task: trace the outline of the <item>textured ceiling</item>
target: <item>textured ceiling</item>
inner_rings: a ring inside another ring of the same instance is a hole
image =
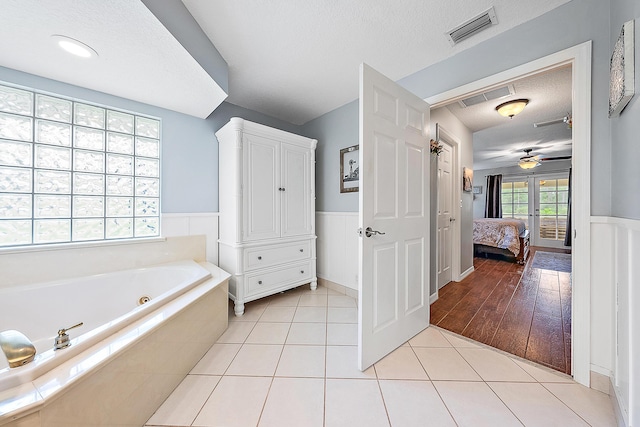
[[[0,66],[14,69],[200,117],[206,117],[227,97],[224,92],[144,5],[138,0],[60,0],[50,1],[28,0],[2,0],[0,15]],[[89,60],[75,57],[59,49],[50,35],[61,34],[80,40],[97,51],[100,56]]]
[[[563,4],[568,0],[334,0],[215,0],[182,0],[186,6],[229,65],[229,102],[297,124],[306,122],[358,98],[358,72],[360,63],[365,62],[394,80],[398,80]],[[452,47],[443,33],[491,7],[495,7],[498,24]]]
[[[561,123],[535,128],[532,123],[554,120],[565,117],[572,111],[571,102],[572,93],[571,66],[556,69],[513,82],[515,93],[504,98],[486,102],[462,109],[457,102],[442,108],[447,108],[473,132],[474,158],[474,169],[485,169],[506,166],[513,166],[524,153],[524,148],[533,148],[532,155],[539,155],[543,157],[550,157],[571,155],[572,141],[572,132],[565,123]],[[496,106],[503,102],[524,97],[531,101],[522,112],[511,119],[500,116],[495,110]]]

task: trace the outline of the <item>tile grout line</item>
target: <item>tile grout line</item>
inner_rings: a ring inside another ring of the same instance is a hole
[[[555,398],[565,406],[573,413],[585,422],[587,425],[592,426],[592,424],[587,421],[587,420],[574,410],[551,390],[545,386],[545,384],[541,382],[542,383],[538,383]]]

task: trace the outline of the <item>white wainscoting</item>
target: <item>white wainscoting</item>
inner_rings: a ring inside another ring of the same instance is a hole
[[[591,370],[611,377],[614,399],[617,403],[626,426],[640,425],[640,322],[640,245],[640,221],[610,217],[592,217],[591,222],[591,289],[592,308],[591,313]]]
[[[206,235],[206,260],[218,266],[218,246],[219,224],[219,215],[216,211],[215,213],[163,213],[161,216],[161,233],[163,237],[185,236],[192,235]]]
[[[357,232],[358,226],[358,212],[316,212],[317,258],[317,277],[324,279],[354,290],[358,290],[358,236]]]

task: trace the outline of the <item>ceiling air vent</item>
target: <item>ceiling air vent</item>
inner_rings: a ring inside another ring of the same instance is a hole
[[[449,31],[445,34],[452,46],[460,42],[460,41],[470,37],[489,27],[498,23],[494,9],[493,7],[488,10]]]
[[[458,101],[461,108],[464,108],[479,104],[487,101],[502,98],[511,95],[515,94],[515,89],[513,85],[508,85],[469,97]]]

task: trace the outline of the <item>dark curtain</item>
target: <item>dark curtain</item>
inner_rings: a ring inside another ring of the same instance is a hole
[[[572,197],[572,167],[569,171],[568,192],[568,205],[567,216],[565,237],[564,242],[564,246],[572,246],[572,231],[571,210],[572,201],[571,203]]]
[[[485,214],[485,218],[502,218],[501,194],[502,176],[501,174],[497,175],[487,175]]]

